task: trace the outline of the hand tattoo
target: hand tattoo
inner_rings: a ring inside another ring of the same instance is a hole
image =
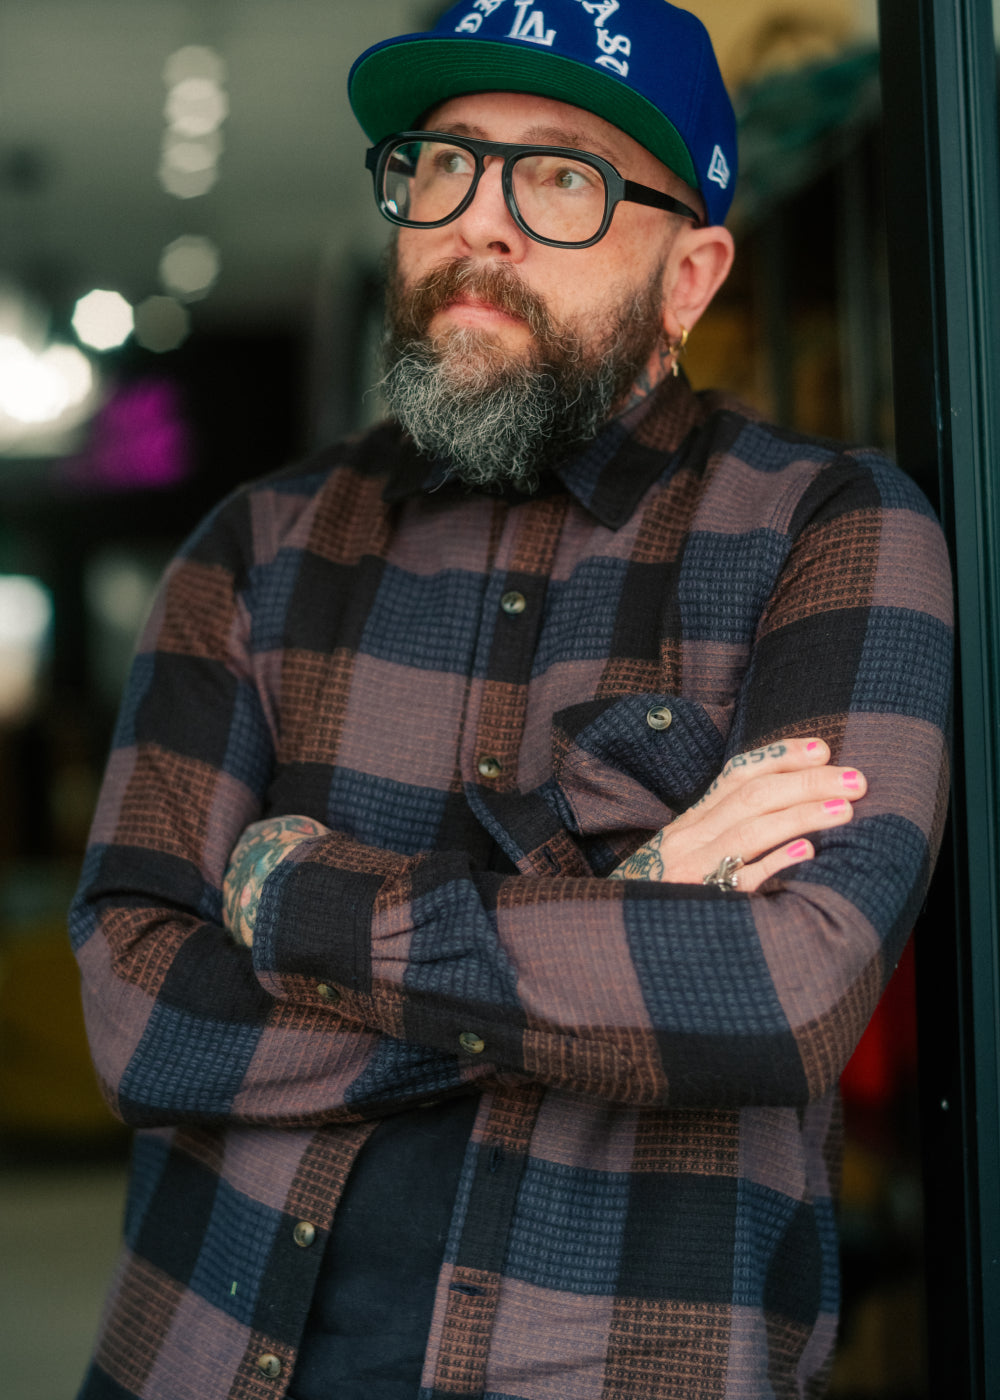
[[[263,884],[271,872],[303,841],[329,833],[326,827],[308,817],[292,815],[255,823],[247,828],[232,852],[223,883],[224,922],[238,943],[251,947]]]
[[[753,750],[736,755],[727,762],[719,776],[715,778],[702,796],[687,810],[694,810],[703,804],[710,795],[718,789],[720,782],[729,776],[735,769],[747,767],[758,764],[769,758],[778,759],[787,752],[787,746],[783,743],[778,742],[767,747]]]

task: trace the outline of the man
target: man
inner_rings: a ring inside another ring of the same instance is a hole
[[[431,33],[376,45],[352,69],[351,100],[370,138],[376,200],[398,230],[391,268],[387,394],[394,418],[369,434],[235,494],[195,534],[172,567],[134,664],[73,919],[94,1055],[111,1104],[138,1132],[122,1261],[83,1396],[549,1400],[819,1396],[829,1367],[836,1317],[837,1080],[897,959],[928,881],[946,804],[950,623],[947,567],[937,527],[917,491],[877,454],[811,442],[757,423],[720,395],[694,395],[676,367],[684,342],[729,270],[733,243],[722,225],[735,180],[734,120],[703,27],[661,0],[462,0]]]

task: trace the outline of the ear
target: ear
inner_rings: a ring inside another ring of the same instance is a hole
[[[732,236],[724,226],[716,225],[702,228],[685,228],[677,235],[671,248],[664,274],[663,320],[668,340],[676,340],[683,329],[692,330],[727,277],[734,258],[734,244]]]

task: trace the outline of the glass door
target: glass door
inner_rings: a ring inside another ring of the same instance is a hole
[[[998,0],[880,0],[880,21],[897,456],[938,505],[955,560],[959,654],[951,838],[917,944],[923,1139],[925,1146],[926,1227],[931,1395],[983,1398],[1000,1393],[1000,853],[998,849],[998,715],[1000,711],[1000,179],[996,54]]]

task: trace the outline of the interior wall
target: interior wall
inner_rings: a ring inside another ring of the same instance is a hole
[[[732,0],[685,0],[684,7],[699,16],[711,32],[725,80],[736,89],[746,80],[759,75],[762,69],[795,66],[807,60],[828,58],[846,44],[874,42],[878,28],[878,0],[741,0],[737,6]]]

